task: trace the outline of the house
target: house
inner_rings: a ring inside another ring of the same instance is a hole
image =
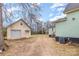
[[[49,29],[48,31],[49,37],[52,37],[53,33],[53,28],[52,27],[50,28]]]
[[[46,28],[45,29],[47,33],[49,36],[50,37],[52,37],[53,31],[53,25],[51,21],[49,21],[45,24],[46,26],[45,25]]]
[[[69,4],[68,4],[64,11],[64,12],[67,16],[63,19],[63,21],[60,21],[56,22],[55,27],[55,32],[56,30],[55,35],[56,40],[59,40],[60,43],[65,43],[68,39],[69,41],[73,39],[73,41],[75,41],[79,42],[79,41],[75,40],[76,39],[78,39],[79,40],[79,3],[71,3]],[[65,20],[66,21],[64,21],[64,20]]]
[[[52,32],[53,34],[52,34],[53,37],[56,37],[59,36],[59,35],[62,32],[62,26],[63,26],[63,24],[65,23],[66,20],[65,18],[62,18],[52,22],[53,23],[53,32]],[[56,40],[57,42],[58,40]],[[61,31],[60,31],[61,30]],[[60,33],[59,33],[60,32]]]
[[[19,19],[19,20],[13,23],[7,27],[7,39],[18,39],[27,38],[31,37],[31,29],[29,25],[22,19]]]

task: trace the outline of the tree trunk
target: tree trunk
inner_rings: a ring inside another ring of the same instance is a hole
[[[4,41],[3,43],[4,40],[3,37],[2,28],[3,30],[3,25],[2,14],[2,4],[0,2],[0,52],[2,52],[3,48]]]

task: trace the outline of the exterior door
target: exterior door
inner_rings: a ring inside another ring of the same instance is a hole
[[[11,30],[11,37],[15,39],[17,39],[21,38],[21,30]]]

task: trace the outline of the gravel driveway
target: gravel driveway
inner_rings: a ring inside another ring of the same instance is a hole
[[[58,42],[54,41],[54,38],[47,37],[49,36],[47,35],[32,35],[32,37],[28,39],[16,40],[6,40],[5,42],[9,45],[9,49],[6,51],[5,51],[1,54],[0,55],[13,56],[62,56],[69,55],[67,56],[79,55],[79,47],[73,46],[74,45],[64,44],[59,44]]]

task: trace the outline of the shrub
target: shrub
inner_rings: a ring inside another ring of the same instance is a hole
[[[3,28],[3,36],[6,37],[7,35],[7,29],[5,28]]]

